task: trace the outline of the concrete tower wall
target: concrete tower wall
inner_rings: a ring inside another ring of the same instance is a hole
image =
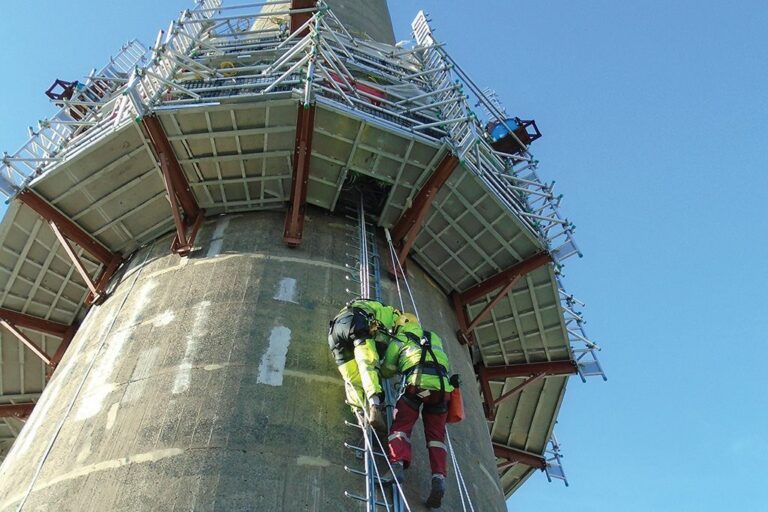
[[[330,511],[363,509],[361,505],[343,496],[344,490],[363,494],[363,479],[345,472],[344,465],[359,468],[361,464],[343,445],[344,441],[359,442],[359,434],[342,422],[352,417],[343,402],[342,382],[329,353],[325,337],[329,318],[347,301],[344,261],[348,233],[343,219],[313,210],[307,220],[304,243],[297,250],[286,249],[281,242],[284,213],[264,213],[222,216],[208,220],[198,238],[198,248],[187,259],[168,254],[168,237],[136,253],[109,300],[89,313],[22,434],[0,470],[0,511],[15,510],[24,501],[23,510],[87,511],[242,510]],[[425,326],[444,336],[455,368],[467,384],[464,391],[467,420],[449,428],[476,511],[505,510],[487,430],[468,354],[452,334],[456,329],[453,312],[444,294],[412,264],[411,281]],[[422,432],[414,435],[415,463],[408,473],[407,496],[413,510],[421,510],[430,476]],[[452,473],[443,510],[461,510]],[[388,300],[397,301],[391,284],[386,283]]]
[[[348,31],[357,37],[365,37],[388,44],[395,45],[395,38],[390,15],[386,0],[326,0],[326,2]],[[273,6],[266,6],[262,8],[263,12],[285,11],[285,4],[280,4]],[[260,19],[255,23],[254,28],[259,29],[268,28],[272,22],[268,20]]]

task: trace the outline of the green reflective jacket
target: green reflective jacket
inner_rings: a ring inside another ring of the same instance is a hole
[[[408,324],[401,326],[386,351],[381,368],[381,373],[386,379],[398,373],[407,375],[407,384],[415,385],[423,389],[436,390],[441,390],[441,377],[445,392],[451,392],[453,388],[447,379],[450,373],[450,363],[447,355],[444,350],[442,341],[438,335],[430,332],[430,338],[431,348],[437,363],[445,369],[444,377],[430,373],[431,369],[420,369],[419,365],[422,355],[422,346],[414,340],[408,337],[408,333],[420,340],[424,333],[423,329],[417,324]],[[425,363],[436,362],[429,352],[425,355]]]
[[[373,317],[382,326],[391,332],[394,328],[396,319],[399,315],[399,311],[395,308],[374,300],[369,300],[359,299],[350,302],[347,306],[349,308],[357,308],[362,310]]]

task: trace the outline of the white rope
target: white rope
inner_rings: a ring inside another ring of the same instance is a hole
[[[76,401],[79,396],[88,377],[105,344],[118,317],[137,281],[144,269],[147,260],[154,246],[154,241],[147,250],[147,253],[141,266],[117,310],[102,340],[80,382],[61,419],[56,426],[55,431],[48,444],[36,468],[35,472],[25,493],[15,512],[20,512],[26,503],[29,497],[45,463],[62,429],[65,422],[72,410]],[[79,346],[81,351],[85,348],[84,343]]]
[[[397,291],[400,305],[401,312],[404,312],[404,308],[405,310],[403,299],[400,288],[397,266],[395,262],[396,259],[393,251],[389,250],[392,263],[392,267],[395,278]],[[388,228],[384,229],[388,246],[392,246],[391,236]]]
[[[466,512],[466,508],[465,501],[469,505],[471,512],[474,512],[474,510],[467,486],[455,455],[449,434],[446,427],[446,439],[448,442],[449,451],[457,482],[459,493],[461,499],[463,511]],[[403,280],[411,300],[417,319],[419,317],[414,298],[409,285],[407,277],[400,264],[399,260],[395,256],[395,249],[387,230],[387,237],[390,253],[397,265],[396,274],[398,269],[402,272]],[[400,292],[399,285],[399,281],[396,281],[398,288],[398,295]]]
[[[446,439],[448,443],[449,450],[453,465],[457,481],[459,485],[459,492],[462,502],[463,511],[467,511],[464,504],[465,497],[468,505],[469,505],[471,512],[475,512],[472,502],[470,498],[468,489],[457,461],[449,433],[446,428]]]
[[[397,266],[395,273],[399,270],[403,277],[403,281],[405,285],[407,290],[413,307],[414,313],[419,321],[420,323],[420,318],[413,294],[410,287],[408,283],[407,277],[400,262],[398,258],[395,257],[394,259]],[[395,256],[395,250],[392,241],[390,237],[388,237],[388,244],[391,256]],[[399,285],[399,281],[397,281],[398,287],[398,293],[400,293]]]
[[[374,429],[374,436],[380,448],[385,455],[385,460],[387,465],[390,472],[393,476],[393,481],[399,493],[405,507],[409,512],[412,512],[405,497],[403,490],[399,481],[395,478],[394,472],[388,456],[387,458],[386,454],[386,450],[383,445],[378,435]],[[378,470],[377,473],[378,476]]]

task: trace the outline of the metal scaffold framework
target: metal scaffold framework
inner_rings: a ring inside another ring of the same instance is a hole
[[[30,133],[30,140],[15,154],[4,153],[0,169],[0,192],[13,201],[1,247],[20,261],[0,266],[4,289],[0,309],[60,324],[66,331],[54,357],[39,348],[42,339],[16,329],[8,329],[48,364],[59,359],[87,305],[107,297],[109,280],[129,252],[167,232],[176,233],[171,250],[183,256],[193,251],[196,234],[207,214],[287,208],[283,241],[292,248],[302,243],[307,205],[335,212],[349,180],[364,178],[378,183],[382,201],[362,216],[357,270],[361,292],[380,291],[374,228],[391,229],[395,276],[414,260],[452,300],[459,327],[458,338],[471,349],[503,489],[508,496],[536,469],[545,470],[549,478],[565,480],[559,446],[553,431],[569,375],[606,377],[596,353],[601,349],[585,333],[581,302],[563,288],[563,262],[581,253],[574,239],[574,225],[560,213],[561,196],[541,176],[528,146],[541,135],[534,123],[509,116],[494,93],[477,85],[435,37],[427,16],[421,11],[412,23],[414,40],[394,46],[353,36],[325,2],[291,0],[222,6],[220,0],[200,0],[158,35],[151,49],[131,40],[102,70],[92,72],[83,83],[58,80],[47,93],[60,110]],[[378,500],[369,467],[365,501],[374,507]],[[119,137],[125,141],[119,150],[100,143]],[[23,264],[42,247],[48,256]]]

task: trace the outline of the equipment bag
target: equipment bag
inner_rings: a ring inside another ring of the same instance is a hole
[[[456,387],[450,394],[450,400],[448,405],[448,409],[446,423],[457,423],[463,420],[465,416],[461,392],[459,387]]]

